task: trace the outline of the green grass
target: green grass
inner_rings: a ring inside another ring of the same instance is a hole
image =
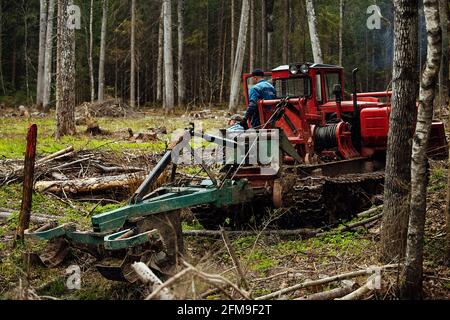
[[[447,171],[443,168],[435,168],[431,171],[429,187],[429,192],[435,192],[439,191],[446,190],[447,186],[448,178]]]
[[[55,120],[50,117],[46,118],[32,119],[32,123],[38,124],[38,138],[37,153],[40,155],[53,153],[72,145],[76,150],[85,149],[98,149],[119,152],[127,150],[141,150],[150,153],[158,153],[164,151],[166,146],[166,141],[161,141],[146,143],[133,143],[115,136],[103,136],[93,138],[85,134],[86,127],[78,126],[77,129],[78,134],[72,137],[64,137],[59,140],[54,139],[55,125]],[[100,127],[108,132],[112,133],[123,132],[123,138],[127,136],[126,130],[130,128],[135,132],[145,132],[151,128],[167,127],[168,132],[172,132],[189,127],[189,120],[180,117],[176,118],[169,118],[161,116],[151,116],[134,119],[108,118],[103,118],[98,120]],[[21,118],[0,118],[0,158],[13,159],[23,158],[26,143],[26,135],[30,120]],[[215,128],[222,128],[224,124],[222,120],[209,120],[201,122],[203,130],[211,130]]]

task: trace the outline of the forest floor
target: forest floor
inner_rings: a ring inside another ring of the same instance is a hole
[[[379,223],[367,229],[363,228],[356,231],[332,234],[306,239],[300,237],[254,236],[232,238],[232,245],[241,264],[253,297],[258,297],[303,282],[360,270],[379,264]],[[60,299],[100,300],[117,299],[143,299],[149,292],[144,286],[115,283],[105,280],[95,271],[95,260],[77,251],[63,266],[53,269],[26,264],[22,252],[42,249],[42,244],[29,244],[13,249],[12,244],[22,192],[20,182],[0,187],[0,209],[14,212],[9,220],[0,222],[0,299],[15,299],[24,286],[30,289],[38,296]],[[115,158],[117,162],[125,161],[131,164],[140,155],[146,159],[146,165],[150,168],[155,164],[159,155],[165,150],[167,141],[159,136],[155,141],[130,141],[127,132],[129,127],[136,133],[163,128],[168,132],[188,127],[192,119],[179,116],[168,117],[149,112],[130,118],[99,118],[98,122],[105,135],[94,137],[85,133],[86,126],[77,126],[79,134],[56,141],[53,136],[55,123],[53,117],[38,117],[31,120],[39,126],[38,156],[41,157],[71,146],[79,153],[101,154],[108,159]],[[445,162],[434,161],[432,165],[425,251],[426,299],[450,299],[450,268],[444,266],[445,216],[444,211],[447,183],[447,167]],[[67,200],[50,195],[35,193],[33,201],[33,213],[54,216],[62,222],[75,222],[82,226],[89,226],[90,216],[123,206],[126,202],[126,195],[109,195],[103,202],[97,199]],[[185,259],[202,271],[222,275],[237,284],[236,270],[221,239],[213,239],[189,237],[185,239]],[[0,114],[0,161],[22,161],[25,148],[25,138],[29,120],[22,117]],[[212,287],[189,275],[180,280],[173,289],[178,298],[220,299],[225,297],[219,292],[209,292]],[[399,275],[395,272],[383,273],[382,289],[373,293],[368,299],[396,299]],[[81,266],[82,274],[82,285],[80,290],[69,291],[66,286],[66,268],[74,264]],[[283,298],[292,299],[334,288],[333,284],[293,292]],[[202,121],[203,129],[226,127],[226,116],[220,115]],[[187,214],[182,226],[186,229],[200,229],[199,225]],[[368,278],[364,276],[355,280],[362,286]]]

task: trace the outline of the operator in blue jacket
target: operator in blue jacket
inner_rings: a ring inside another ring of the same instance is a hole
[[[264,72],[261,70],[255,70],[252,74],[253,80],[255,84],[251,89],[249,95],[249,103],[247,111],[245,116],[243,120],[240,124],[244,129],[248,130],[248,120],[250,120],[252,128],[257,128],[261,126],[258,107],[258,102],[261,100],[271,100],[276,99],[276,91],[272,84],[265,80],[264,76]]]

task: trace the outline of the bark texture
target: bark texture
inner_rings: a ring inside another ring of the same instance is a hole
[[[323,63],[323,58],[317,27],[317,20],[315,12],[313,0],[306,0],[306,8],[307,12],[310,35],[310,36],[312,48],[314,60],[315,63]]]
[[[235,60],[232,76],[231,89],[229,107],[229,111],[236,112],[239,102],[239,92],[244,60],[246,47],[247,35],[249,19],[250,9],[249,4],[249,0],[243,0],[242,5],[242,9],[239,36],[236,51],[235,57],[234,62]]]
[[[185,0],[178,0],[178,59],[178,104],[182,106],[185,102],[186,91],[186,87],[184,71],[184,65],[185,61],[184,56],[184,31],[185,27],[184,26],[185,4]]]
[[[53,51],[53,45],[54,41],[53,36],[55,5],[55,0],[49,0],[48,9],[47,21],[46,38],[45,53],[44,76],[43,103],[43,108],[44,112],[48,112],[50,103],[51,96],[52,82],[52,73]]]
[[[401,0],[394,0],[395,24],[393,86],[392,109],[390,117],[390,128],[388,142],[384,202],[384,215],[381,232],[382,252],[382,260],[391,262],[404,259],[405,254],[411,186],[411,168],[412,140],[417,112],[416,101],[419,78],[417,65],[418,61],[418,5],[417,1]]]
[[[68,7],[73,4],[73,0],[58,0],[58,20],[57,43],[57,70],[56,93],[56,107],[57,125],[56,138],[58,139],[66,135],[72,135],[76,133],[75,120],[75,37],[75,33],[73,29],[69,28],[68,24],[69,18]]]
[[[174,74],[173,61],[172,28],[172,13],[171,0],[163,0],[164,6],[164,69],[165,81],[164,85],[165,89],[165,103],[166,113],[170,113],[173,112],[175,102],[174,101]]]
[[[422,75],[419,99],[419,106],[417,123],[413,143],[411,177],[412,181],[411,186],[411,203],[408,232],[406,256],[405,277],[402,287],[402,297],[406,299],[419,299],[423,298],[423,259],[424,239],[427,204],[427,151],[434,111],[434,102],[436,95],[436,85],[438,81],[441,64],[442,44],[442,35],[439,14],[439,0],[424,0],[424,12],[427,32],[428,46],[426,67]]]
[[[132,15],[131,24],[131,35],[130,58],[131,60],[130,65],[130,107],[135,109],[136,103],[136,43],[135,39],[136,33],[136,0],[132,0],[131,17]]]
[[[38,108],[41,109],[43,104],[44,80],[45,56],[46,40],[47,20],[48,6],[47,0],[40,0],[40,20],[39,43],[38,64],[37,87],[36,103]]]
[[[98,101],[103,103],[104,99],[105,75],[105,63],[106,47],[107,25],[107,20],[108,16],[109,6],[108,0],[103,0],[103,9],[101,33],[100,50],[99,64],[98,89]]]

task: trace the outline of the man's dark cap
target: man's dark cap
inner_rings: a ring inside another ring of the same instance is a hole
[[[257,69],[253,71],[252,74],[253,77],[264,77],[264,71],[260,70],[261,69]]]

